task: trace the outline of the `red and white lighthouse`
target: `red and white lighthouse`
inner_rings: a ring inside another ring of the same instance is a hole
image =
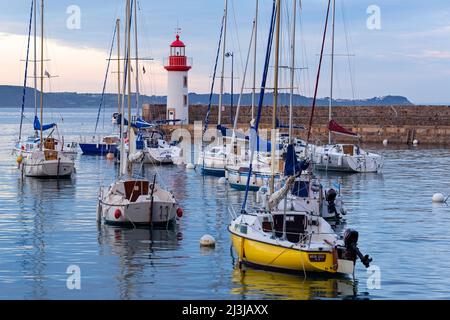
[[[192,67],[192,63],[191,59],[186,57],[185,52],[186,45],[180,40],[180,36],[177,33],[176,39],[170,46],[170,56],[165,62],[165,68],[168,72],[167,104],[167,110],[166,112],[167,120],[180,120],[184,123],[189,123],[189,100],[188,96],[189,92],[188,87],[188,72]]]

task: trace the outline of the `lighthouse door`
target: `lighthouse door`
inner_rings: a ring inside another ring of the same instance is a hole
[[[175,120],[175,115],[176,117],[175,110],[175,109],[168,109],[168,120]],[[175,124],[173,121],[171,124]]]

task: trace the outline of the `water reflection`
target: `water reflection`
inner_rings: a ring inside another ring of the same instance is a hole
[[[327,278],[308,275],[306,279],[302,276],[272,272],[257,269],[245,268],[242,270],[235,268],[232,272],[232,281],[234,286],[231,290],[231,294],[237,299],[252,299],[256,298],[269,299],[279,299],[302,300],[316,299],[355,298],[357,295],[357,285],[353,280],[337,278]]]
[[[49,231],[53,229],[53,221],[59,210],[58,202],[60,198],[70,198],[74,196],[74,181],[65,179],[61,180],[49,180],[20,177],[17,180],[17,203],[19,209],[17,213],[18,227],[18,235],[17,243],[22,250],[18,250],[17,255],[18,261],[21,268],[21,278],[27,282],[30,288],[24,298],[39,299],[46,298],[48,293],[46,286],[48,263],[47,251]],[[58,193],[62,190],[62,194]]]
[[[113,255],[118,257],[118,270],[115,277],[119,291],[120,299],[138,299],[142,298],[143,285],[155,285],[157,281],[158,268],[162,268],[165,263],[169,264],[171,261],[164,262],[165,259],[163,253],[177,250],[182,239],[182,233],[178,231],[177,227],[170,229],[126,228],[121,228],[104,225],[100,225],[98,240],[101,250],[100,255]]]
[[[428,298],[449,299],[450,280],[441,274],[450,264],[450,213],[449,205],[431,203],[431,197],[435,192],[449,193],[448,165],[449,149],[440,149],[381,147],[380,151],[386,158],[382,174],[352,174],[316,173],[326,187],[339,183],[348,213],[343,224],[336,226],[337,233],[341,233],[348,227],[360,231],[360,248],[374,257],[374,264],[382,268],[381,290],[371,290],[366,287],[370,274],[358,263],[355,275],[357,280],[311,277],[304,280],[302,275],[289,275],[248,268],[242,273],[236,269],[230,254],[230,236],[226,228],[231,220],[227,208],[232,205],[239,210],[245,194],[219,183],[217,178],[205,177],[193,170],[187,171],[181,166],[158,167],[146,166],[143,174],[150,180],[157,171],[157,181],[172,190],[183,208],[185,214],[176,230],[121,229],[105,226],[97,227],[95,215],[98,187],[113,182],[117,173],[117,166],[101,157],[80,156],[76,162],[77,173],[72,180],[39,180],[20,177],[15,160],[10,154],[11,144],[17,130],[17,110],[7,109],[0,120],[4,134],[0,138],[0,266],[0,298],[39,299],[301,299],[357,299],[369,297],[373,299],[415,299]],[[66,287],[66,267],[73,264],[79,265],[82,271],[82,292],[68,291]],[[66,123],[91,123],[97,111],[86,109],[82,112],[63,110]],[[199,247],[199,239],[206,233],[213,235],[217,241],[215,250],[204,250]],[[72,125],[66,135],[67,141],[89,135],[87,129]],[[249,193],[249,207],[255,203],[256,195]]]

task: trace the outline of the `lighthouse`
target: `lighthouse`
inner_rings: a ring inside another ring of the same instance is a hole
[[[168,71],[167,103],[166,120],[180,120],[184,123],[189,123],[189,103],[188,92],[189,94],[188,85],[188,72],[192,67],[192,63],[191,59],[186,57],[185,50],[186,46],[180,39],[179,34],[177,34],[176,39],[170,46],[170,55],[168,59],[166,59],[164,68]]]

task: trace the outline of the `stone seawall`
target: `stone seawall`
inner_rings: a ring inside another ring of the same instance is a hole
[[[386,139],[392,144],[410,144],[415,138],[423,145],[450,145],[450,106],[350,106],[346,107],[333,107],[333,118],[344,127],[360,134],[362,143],[380,143]],[[313,141],[327,142],[328,137],[327,127],[328,119],[328,107],[317,107],[315,113],[312,132]],[[308,127],[311,109],[310,107],[294,107],[294,124]],[[196,121],[204,122],[207,106],[196,106],[190,106],[189,114],[190,118],[190,125],[186,127],[192,130],[192,124]],[[148,120],[165,119],[165,106],[151,106],[143,115]],[[247,128],[251,118],[251,107],[242,107],[239,118],[239,127]],[[263,107],[261,122],[261,128],[270,128],[272,119],[272,107]],[[288,107],[279,107],[279,121],[283,124],[288,124]],[[218,106],[212,106],[209,123],[213,125],[217,123]],[[222,123],[229,126],[230,122],[230,108],[226,107],[222,114]],[[334,135],[334,142],[348,142],[355,139],[339,135]],[[305,131],[296,130],[296,134],[303,138],[307,135]]]

